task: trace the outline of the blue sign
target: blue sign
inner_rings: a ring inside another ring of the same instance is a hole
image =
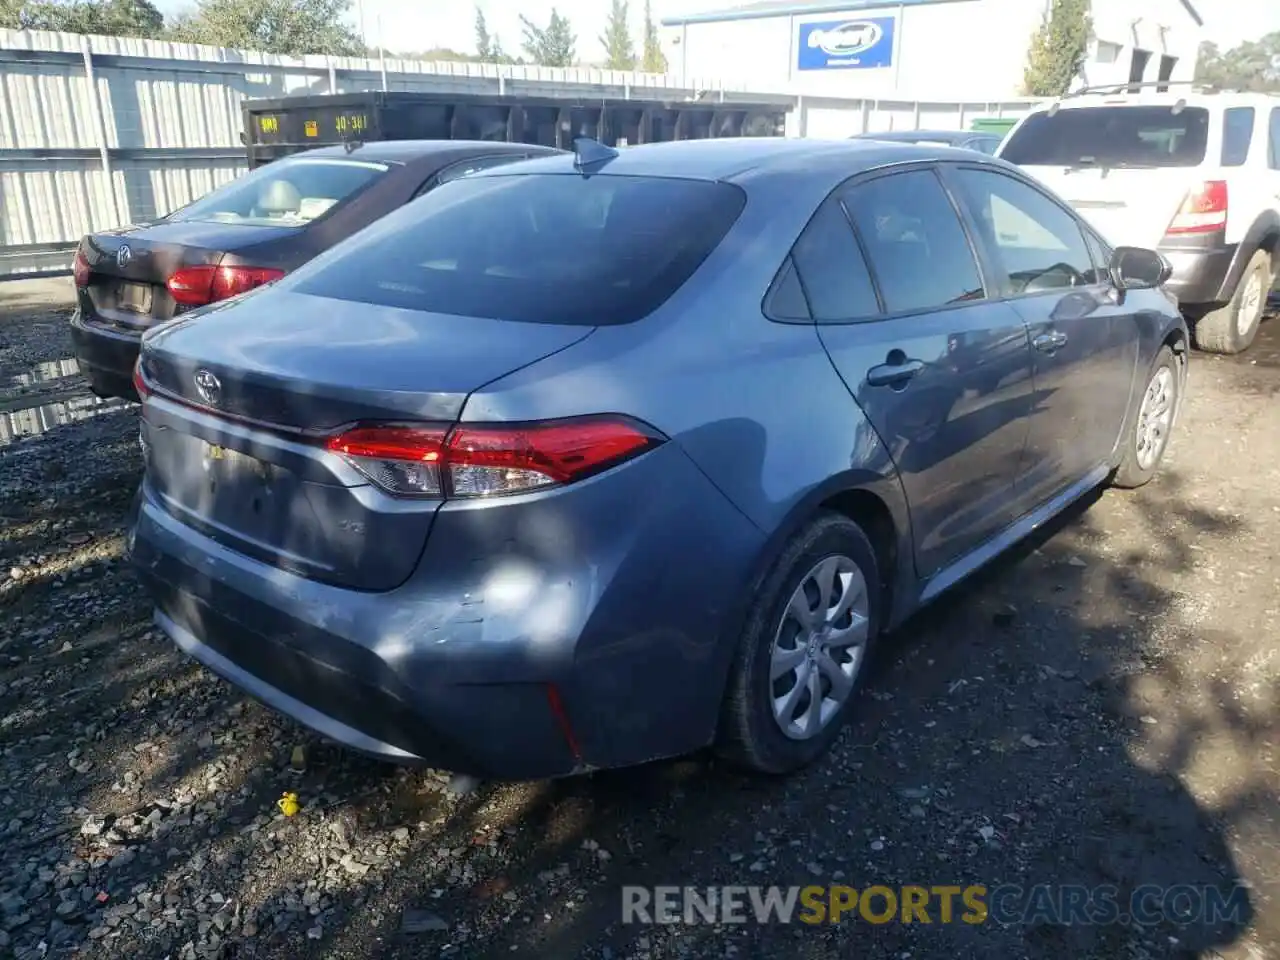
[[[894,17],[879,17],[865,18],[853,17],[841,20],[802,23],[799,28],[797,66],[800,71],[815,70],[888,67],[892,65],[896,25]]]

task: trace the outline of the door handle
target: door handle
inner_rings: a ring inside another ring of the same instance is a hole
[[[866,379],[869,386],[892,386],[905,383],[914,377],[924,369],[926,363],[917,359],[910,359],[895,363],[886,363],[873,367],[867,372]]]
[[[1046,353],[1052,353],[1065,346],[1068,341],[1067,334],[1057,331],[1040,335],[1033,340],[1033,345],[1036,349]]]

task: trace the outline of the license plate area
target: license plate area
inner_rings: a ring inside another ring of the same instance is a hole
[[[138,283],[122,282],[118,285],[116,294],[117,308],[122,311],[135,314],[146,315],[152,313],[153,293],[151,285]]]
[[[271,465],[257,458],[234,449],[205,441],[201,441],[204,464],[206,471],[225,479],[249,477],[264,481],[273,479],[274,471]]]

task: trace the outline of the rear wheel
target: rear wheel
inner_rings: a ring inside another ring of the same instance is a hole
[[[1199,318],[1194,325],[1195,345],[1203,351],[1224,354],[1236,354],[1244,351],[1252,344],[1266,306],[1272,276],[1270,255],[1260,249],[1252,257],[1242,276],[1230,303]]]
[[[871,543],[857,524],[838,514],[824,513],[799,532],[790,542],[757,593],[740,645],[726,696],[718,749],[728,759],[751,770],[773,774],[789,772],[812,762],[829,748],[850,712],[880,620],[880,575]]]

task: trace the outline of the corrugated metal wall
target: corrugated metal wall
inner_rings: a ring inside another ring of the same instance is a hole
[[[86,232],[163,215],[242,173],[246,163],[239,139],[242,99],[305,93],[350,92],[373,89],[440,91],[539,96],[655,96],[685,100],[699,95],[725,99],[784,98],[793,108],[788,133],[797,136],[844,137],[864,131],[926,127],[961,128],[978,116],[1015,116],[1029,109],[1030,102],[945,104],[797,97],[786,92],[726,88],[716,80],[599,70],[317,57],[289,58],[253,52],[147,40],[22,31],[0,31],[0,277],[68,269],[68,249]]]

